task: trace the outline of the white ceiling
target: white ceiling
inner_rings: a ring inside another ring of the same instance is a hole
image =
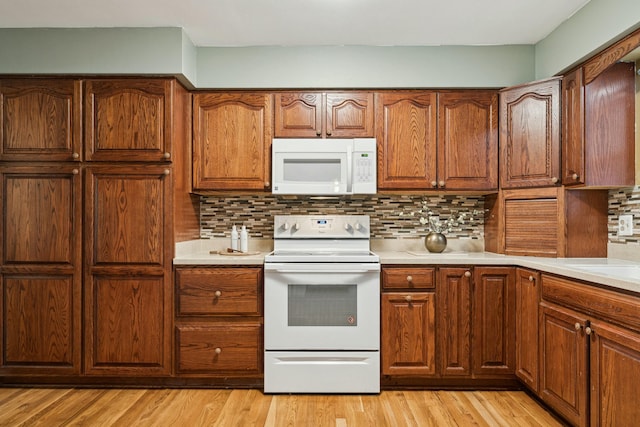
[[[0,0],[0,28],[61,27],[182,27],[196,46],[251,46],[370,45],[382,46],[535,44],[546,36],[590,0],[124,0]]]

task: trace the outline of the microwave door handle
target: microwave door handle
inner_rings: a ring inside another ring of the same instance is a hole
[[[352,186],[353,164],[353,152],[351,147],[350,146],[347,150],[347,185],[346,192],[349,194],[353,193],[352,192]]]

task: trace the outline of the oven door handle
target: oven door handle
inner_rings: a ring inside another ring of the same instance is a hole
[[[336,270],[332,271],[322,270],[310,270],[304,269],[306,270],[286,269],[275,269],[276,272],[281,273],[311,273],[315,274],[319,273],[326,274],[355,274],[366,273],[377,270],[369,270],[365,269],[359,270],[340,270],[336,271]]]

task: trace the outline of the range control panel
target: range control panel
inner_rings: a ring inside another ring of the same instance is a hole
[[[276,215],[274,218],[274,239],[286,238],[305,239],[329,238],[333,239],[366,238],[370,238],[370,217],[367,215]]]

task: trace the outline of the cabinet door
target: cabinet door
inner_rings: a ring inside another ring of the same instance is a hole
[[[88,235],[85,244],[85,369],[88,374],[119,375],[133,374],[146,375],[168,374],[170,370],[170,354],[172,307],[172,298],[170,274],[170,251],[167,247],[169,220],[166,216],[169,211],[170,170],[159,166],[120,167],[112,166],[98,166],[87,169],[85,222]]]
[[[41,166],[37,167],[11,167],[2,169],[0,194],[2,199],[3,222],[1,252],[2,289],[0,295],[0,323],[3,331],[0,343],[0,372],[8,374],[62,375],[80,373],[81,361],[81,237],[81,185],[80,170],[71,166]]]
[[[270,94],[252,93],[199,93],[194,96],[193,121],[193,173],[194,189],[206,190],[251,189],[263,189],[269,187],[272,129],[272,98]]]
[[[585,316],[571,310],[562,308],[542,302],[540,306],[540,346],[539,350],[540,364],[540,397],[573,425],[578,426],[588,426],[588,343],[585,331],[587,320]]]
[[[469,268],[447,267],[438,269],[438,288],[437,292],[438,304],[438,328],[439,336],[438,343],[440,358],[440,373],[444,376],[471,376],[471,272]]]
[[[584,125],[584,95],[583,68],[581,67],[564,76],[562,80],[562,182],[566,185],[584,184],[585,170],[585,160],[584,156],[585,152]]]
[[[501,188],[515,188],[549,186],[560,183],[560,81],[558,77],[546,80],[503,90],[500,94],[500,178]]]
[[[516,283],[515,289],[516,297],[515,309],[516,349],[516,376],[533,391],[537,393],[539,389],[539,360],[538,356],[539,348],[538,328],[539,316],[540,284],[540,273],[527,269],[517,268],[515,277]]]
[[[382,375],[423,375],[430,376],[436,374],[435,355],[435,294],[431,292],[386,292],[382,295],[381,350]]]
[[[85,83],[84,115],[85,119],[85,159],[92,161],[161,161],[170,158],[171,149],[172,97],[173,80],[157,79],[89,80]]]
[[[478,189],[489,190],[498,188],[498,94],[493,91],[460,91],[438,93],[438,144],[437,163],[438,187],[450,189]]]
[[[515,367],[515,269],[510,267],[474,267],[473,310],[473,374],[479,376],[513,376]]]
[[[435,92],[415,92],[397,93],[376,93],[376,135],[378,147],[378,188],[383,189],[425,189],[437,187],[436,162],[437,97]]]
[[[640,335],[627,330],[616,327],[604,322],[592,321],[590,327],[593,331],[590,342],[591,420],[591,426],[632,426],[637,425],[640,415],[637,393],[640,382]]]
[[[275,101],[275,112],[274,135],[278,138],[296,137],[303,138],[314,138],[323,136],[322,109],[322,93],[318,92],[293,92],[289,93],[278,93],[274,95]]]
[[[81,145],[81,82],[77,80],[61,79],[7,79],[0,82],[0,160],[25,161],[80,161]]]
[[[374,137],[374,95],[370,92],[349,92],[335,93],[326,93],[326,137],[343,138],[370,137]]]

